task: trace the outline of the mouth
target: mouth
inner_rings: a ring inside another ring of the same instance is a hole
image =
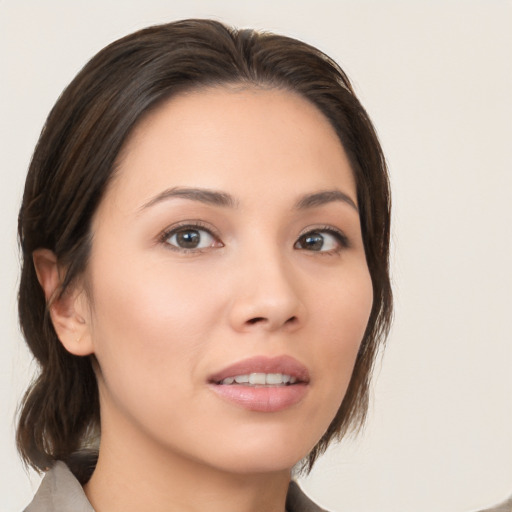
[[[299,382],[295,376],[279,373],[250,373],[252,374],[237,375],[233,377],[227,377],[215,384],[221,385],[233,385],[260,386],[287,386],[295,384]]]
[[[309,389],[309,373],[306,367],[290,356],[281,356],[273,358],[260,356],[240,361],[227,367],[209,377],[208,382],[212,390],[221,398],[238,407],[257,412],[278,412],[298,404],[306,395]]]
[[[225,368],[209,377],[209,382],[218,385],[272,386],[287,386],[299,383],[309,383],[309,373],[307,368],[293,357],[285,355],[276,357],[257,356],[239,361]]]

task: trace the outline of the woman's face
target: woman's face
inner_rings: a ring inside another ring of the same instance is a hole
[[[226,471],[244,472],[286,470],[307,454],[327,429],[344,396],[372,306],[372,287],[362,242],[354,179],[345,152],[327,119],[307,101],[287,91],[219,88],[182,95],[169,101],[138,124],[120,158],[118,171],[94,217],[92,251],[86,278],[89,302],[83,307],[88,341],[97,359],[102,419],[102,443],[130,442],[129,450],[163,454]]]

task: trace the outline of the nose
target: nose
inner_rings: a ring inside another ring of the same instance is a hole
[[[236,274],[229,314],[232,327],[237,331],[246,332],[260,330],[269,332],[281,330],[291,332],[301,327],[305,320],[306,312],[300,290],[300,284],[290,262],[276,254],[259,254],[245,259],[245,263]]]

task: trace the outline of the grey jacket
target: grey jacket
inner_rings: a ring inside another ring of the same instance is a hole
[[[62,462],[57,462],[46,474],[34,498],[24,512],[95,512],[86,496],[80,483],[67,466]],[[296,483],[292,481],[289,487],[286,504],[286,510],[289,512],[327,512],[315,504],[304,494]]]

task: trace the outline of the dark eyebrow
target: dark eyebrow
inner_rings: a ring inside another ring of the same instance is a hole
[[[357,206],[353,200],[346,194],[337,189],[331,190],[323,191],[306,195],[299,199],[295,206],[295,208],[300,210],[320,206],[331,202],[340,201],[350,205],[357,212],[359,211]]]
[[[238,205],[237,201],[229,194],[223,192],[200,188],[188,188],[174,187],[166,190],[151,199],[140,208],[143,209],[148,208],[160,202],[173,198],[182,198],[222,207],[236,208]],[[301,210],[321,206],[331,202],[340,201],[349,205],[358,213],[358,208],[352,199],[346,194],[336,189],[304,195],[295,203],[295,209]]]
[[[207,189],[197,188],[185,188],[175,187],[166,190],[156,196],[143,205],[141,209],[150,207],[162,201],[173,198],[181,198],[188,199],[217,206],[233,208],[237,206],[237,203],[232,196],[226,193]]]

